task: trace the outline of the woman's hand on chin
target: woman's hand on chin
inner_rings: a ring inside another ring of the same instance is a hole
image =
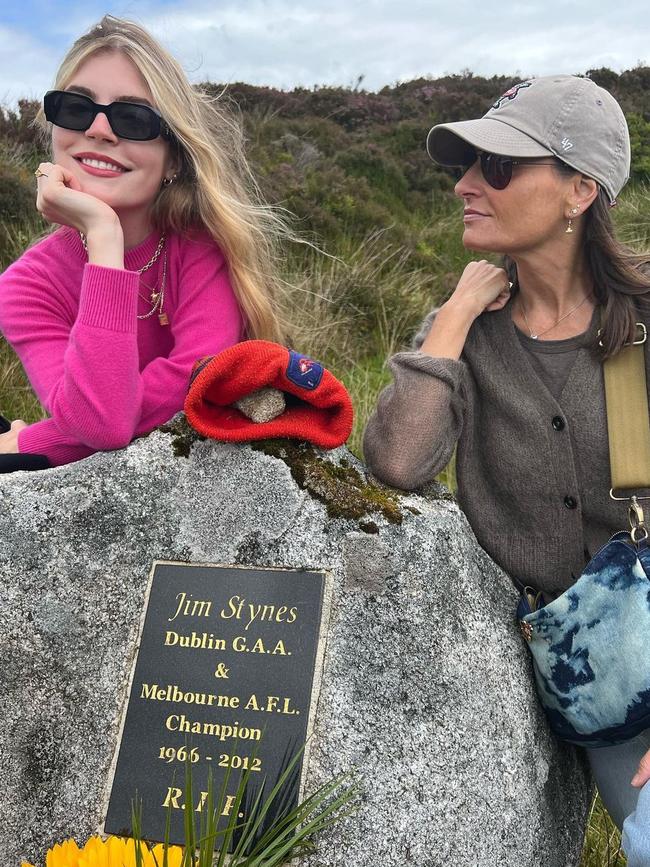
[[[11,424],[11,429],[4,433],[0,434],[0,454],[5,454],[18,453],[18,434],[20,430],[28,426],[23,420],[14,420]]]
[[[37,173],[37,196],[36,205],[38,210],[47,221],[74,228],[86,236],[96,228],[120,226],[118,215],[111,207],[96,197],[81,191],[81,186],[78,180],[71,172],[60,165],[49,162],[40,163]]]
[[[37,208],[46,220],[73,228],[85,235],[89,263],[120,269],[124,269],[124,238],[121,224],[117,213],[108,205],[96,197],[81,191],[79,180],[69,171],[60,165],[51,163],[41,163],[36,173],[38,178]]]

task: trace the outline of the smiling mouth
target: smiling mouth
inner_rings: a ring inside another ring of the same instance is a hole
[[[75,159],[83,165],[96,169],[116,172],[121,173],[126,173],[128,169],[114,163],[108,161],[84,157],[75,157]]]

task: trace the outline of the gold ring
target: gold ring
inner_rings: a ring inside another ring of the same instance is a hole
[[[42,172],[39,167],[34,173],[35,177],[39,178],[40,177],[48,177],[48,175]]]

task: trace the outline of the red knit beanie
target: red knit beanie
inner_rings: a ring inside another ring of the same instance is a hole
[[[278,344],[261,340],[248,340],[234,345],[215,356],[204,357],[195,363],[184,408],[187,419],[191,426],[205,436],[219,440],[241,442],[266,438],[287,437],[308,441],[323,448],[334,448],[344,443],[351,433],[353,418],[352,402],[345,386],[318,362]],[[259,423],[253,422],[231,404],[264,386],[284,391],[287,404],[285,411],[271,421]]]

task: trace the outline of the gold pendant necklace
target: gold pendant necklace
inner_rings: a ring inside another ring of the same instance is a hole
[[[167,260],[167,252],[165,248],[163,255],[162,272],[162,277],[159,291],[155,286],[151,289],[150,299],[148,299],[140,293],[138,293],[139,297],[144,301],[152,305],[149,311],[144,314],[137,314],[137,318],[141,320],[147,319],[157,312],[160,325],[165,326],[169,324],[169,319],[167,314],[164,310],[164,297],[166,282]]]
[[[168,316],[164,311],[164,296],[166,281],[167,262],[166,237],[164,233],[161,236],[156,249],[150,260],[136,272],[141,275],[152,267],[157,261],[164,249],[162,269],[162,277],[160,289],[157,291],[155,286],[151,289],[150,299],[147,298],[138,292],[139,297],[144,301],[152,305],[149,311],[144,314],[136,314],[138,319],[142,320],[150,318],[156,312],[158,312],[158,318],[161,325],[166,326],[170,323]],[[80,233],[81,242],[87,255],[88,251],[86,238],[84,234]]]
[[[591,291],[581,300],[581,302],[561,317],[551,326],[540,332],[534,333],[530,326],[526,313],[525,305],[521,293],[519,295],[520,304],[526,326],[529,332],[529,337],[535,340],[552,330],[561,322],[577,311],[591,296]]]

